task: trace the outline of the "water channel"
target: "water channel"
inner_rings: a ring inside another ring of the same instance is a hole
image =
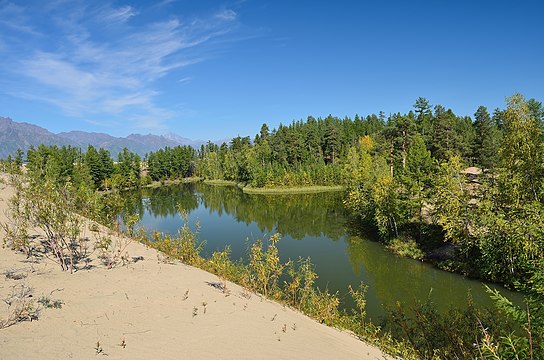
[[[450,306],[465,307],[469,290],[476,305],[491,305],[492,303],[481,282],[440,270],[427,263],[398,257],[386,251],[382,245],[372,239],[354,235],[342,205],[343,194],[339,192],[311,194],[267,195],[246,195],[236,186],[215,186],[198,183],[140,190],[131,194],[134,206],[140,213],[142,226],[150,232],[155,230],[165,233],[176,234],[183,222],[176,209],[179,203],[187,212],[190,226],[194,229],[198,221],[200,225],[199,239],[206,242],[203,255],[207,256],[230,245],[233,259],[246,258],[249,245],[254,241],[278,232],[282,235],[278,246],[282,260],[310,257],[319,278],[316,285],[338,293],[345,299],[349,283],[356,288],[361,281],[368,285],[367,302],[367,312],[372,320],[377,321],[385,314],[385,308],[393,306],[399,301],[409,304],[415,299],[424,300],[429,296],[440,310],[447,310]],[[503,294],[518,301],[521,295],[502,289]]]

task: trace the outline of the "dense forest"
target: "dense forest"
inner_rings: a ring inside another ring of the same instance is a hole
[[[445,245],[454,249],[455,255],[441,262],[442,267],[469,275],[499,282],[527,293],[527,309],[515,309],[496,293],[497,300],[532,336],[518,340],[528,345],[544,347],[544,175],[544,109],[540,102],[517,94],[507,99],[505,109],[496,109],[491,113],[482,105],[476,110],[474,117],[460,116],[440,105],[432,106],[424,97],[416,100],[413,111],[406,114],[356,116],[352,119],[329,116],[325,118],[308,117],[306,121],[295,121],[272,130],[264,123],[255,138],[239,136],[220,146],[210,143],[197,150],[185,145],[149,153],[143,159],[124,148],[114,161],[108,151],[90,146],[84,152],[77,148],[40,146],[29,150],[25,157],[21,151],[1,163],[5,169],[18,172],[24,163],[29,176],[48,179],[61,187],[68,184],[77,190],[82,203],[95,191],[111,191],[148,184],[152,182],[189,177],[235,181],[251,187],[278,187],[324,185],[343,185],[346,189],[344,205],[362,225],[374,228],[380,239],[392,248],[419,257]],[[106,206],[116,206],[115,201]]]

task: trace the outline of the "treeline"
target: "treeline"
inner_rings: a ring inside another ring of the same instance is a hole
[[[97,150],[90,144],[85,152],[76,147],[66,146],[59,147],[55,145],[51,146],[40,145],[36,148],[31,146],[26,154],[26,161],[23,162],[23,152],[19,150],[14,158],[9,157],[0,163],[4,171],[15,173],[23,171],[23,163],[24,169],[32,177],[47,179],[59,184],[70,183],[76,187],[86,186],[92,189],[107,190],[114,188],[118,189],[139,186],[141,182],[141,157],[125,148],[118,155],[115,162],[107,150],[101,148]]]
[[[361,137],[368,136],[372,137],[375,152],[383,153],[392,173],[401,166],[405,169],[407,152],[415,134],[419,134],[433,158],[440,162],[456,154],[460,155],[467,164],[478,164],[486,161],[498,145],[500,118],[491,118],[483,106],[478,110],[475,123],[470,117],[460,117],[440,105],[434,106],[434,112],[426,99],[420,98],[415,105],[415,110],[403,115],[399,113],[393,114],[386,118],[384,113],[362,117],[356,115],[354,119],[333,117],[319,118],[310,117],[305,121],[296,121],[288,125],[281,125],[276,129],[270,131],[267,125],[263,124],[260,133],[252,140],[248,137],[238,137],[233,139],[230,146],[210,144],[201,147],[196,172],[198,176],[208,179],[223,179],[243,182],[255,187],[261,187],[350,184],[352,174],[346,167],[349,163],[350,150],[357,145]],[[481,140],[481,134],[485,134],[483,144]]]

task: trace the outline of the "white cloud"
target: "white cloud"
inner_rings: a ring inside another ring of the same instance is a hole
[[[104,123],[103,118],[114,118],[118,121],[126,121],[141,129],[156,130],[165,128],[167,121],[177,114],[158,105],[161,93],[154,88],[158,79],[204,59],[198,48],[210,40],[227,34],[231,29],[232,22],[237,18],[233,10],[223,10],[208,17],[185,22],[171,15],[166,19],[147,20],[143,13],[130,6],[113,7],[109,5],[94,6],[84,2],[68,2],[61,6],[52,6],[40,10],[37,6],[32,9],[33,13],[9,3],[0,3],[0,15],[6,13],[16,14],[10,24],[0,20],[0,26],[4,25],[34,35],[44,32],[49,34],[47,41],[34,43],[26,49],[22,47],[9,49],[13,56],[8,67],[8,60],[0,60],[0,65],[16,78],[10,85],[20,82],[19,90],[11,88],[10,95],[48,103],[60,108],[66,114],[79,117],[94,123]],[[32,19],[42,18],[46,15],[49,20],[43,29],[31,27]],[[137,19],[144,24],[134,29],[131,19]],[[179,82],[187,82],[192,79],[188,75]],[[97,26],[100,22],[106,26]]]
[[[188,83],[188,82],[192,81],[192,77],[187,76],[189,77],[184,77],[178,80],[178,83]]]
[[[129,19],[137,14],[135,10],[130,6],[125,6],[115,9],[109,9],[105,10],[102,14],[104,20],[118,22],[125,22]]]
[[[221,20],[230,21],[236,20],[237,16],[237,13],[234,11],[230,9],[224,9],[214,15]]]

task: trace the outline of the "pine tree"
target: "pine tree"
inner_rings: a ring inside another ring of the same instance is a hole
[[[414,107],[416,112],[417,126],[417,131],[422,135],[425,140],[430,136],[432,128],[432,117],[431,106],[426,98],[420,97],[415,101]]]
[[[475,142],[474,155],[475,163],[483,168],[488,169],[493,168],[496,162],[496,156],[498,152],[499,140],[499,134],[497,126],[494,125],[488,112],[486,107],[480,106],[474,115],[475,116],[474,127],[476,133]]]

